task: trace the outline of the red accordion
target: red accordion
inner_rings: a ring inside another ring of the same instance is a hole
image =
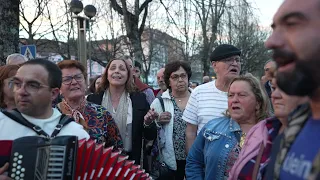
[[[10,164],[8,176],[15,180],[46,180],[114,180],[146,180],[151,179],[147,173],[138,165],[134,165],[134,161],[128,160],[128,156],[121,155],[121,151],[112,151],[113,147],[104,148],[102,144],[98,145],[92,140],[78,140],[76,136],[59,136],[51,139],[37,136],[30,136],[16,139],[10,143],[7,141],[0,141],[0,146],[6,145],[7,147],[11,146]]]

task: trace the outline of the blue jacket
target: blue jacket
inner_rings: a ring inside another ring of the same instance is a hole
[[[222,118],[217,118],[210,121],[203,127],[196,139],[188,154],[186,166],[186,179],[188,180],[193,179],[198,180],[202,179],[211,180],[217,180],[224,179],[224,174],[226,170],[226,164],[228,161],[229,154],[232,149],[237,145],[240,140],[241,134],[241,130],[239,125],[234,121],[229,118],[225,117],[220,117]]]

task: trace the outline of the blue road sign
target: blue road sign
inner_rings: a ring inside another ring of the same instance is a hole
[[[20,54],[24,55],[25,56],[30,60],[31,59],[35,59],[36,57],[36,46],[34,45],[23,45],[25,46],[21,46],[20,49]]]

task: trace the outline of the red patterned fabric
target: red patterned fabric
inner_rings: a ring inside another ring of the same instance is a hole
[[[112,146],[115,148],[123,148],[123,144],[119,130],[112,116],[111,115],[103,106],[95,104],[88,102],[87,101],[82,112],[80,111],[86,123],[86,129],[91,138],[96,140],[98,144],[103,143],[105,143],[105,146],[108,147]],[[71,114],[67,112],[66,113],[64,107],[61,102],[58,106],[60,111],[65,114]]]

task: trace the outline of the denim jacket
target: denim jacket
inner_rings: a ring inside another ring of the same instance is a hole
[[[227,117],[221,117],[212,120],[207,123],[201,130],[189,152],[187,159],[186,168],[186,179],[203,179],[210,180],[214,179],[217,180],[224,179],[225,175],[226,167],[228,160],[229,154],[233,148],[237,145],[240,140],[241,135],[241,131],[240,127],[236,122],[231,119]]]

